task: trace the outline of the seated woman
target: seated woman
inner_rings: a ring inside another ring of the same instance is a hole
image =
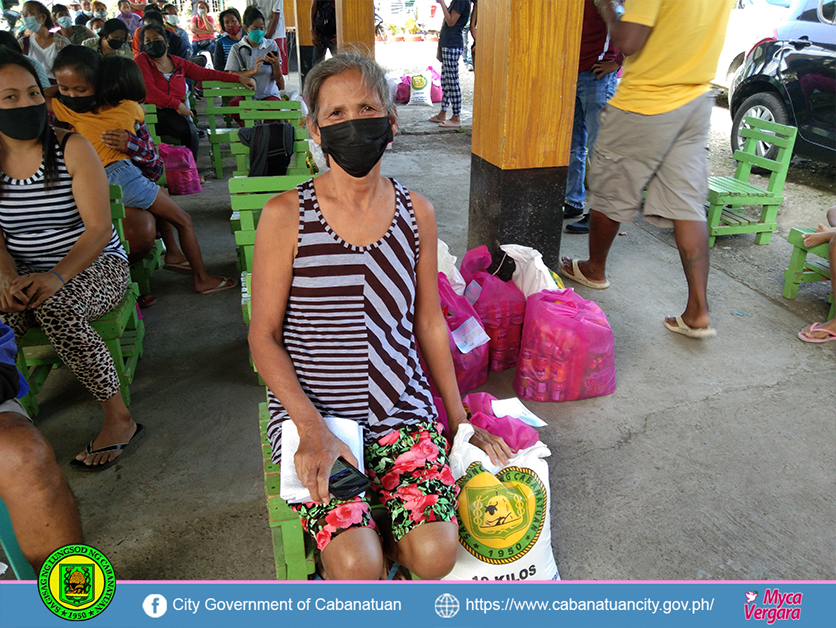
[[[261,12],[253,5],[244,10],[244,26],[247,36],[231,48],[225,69],[241,76],[254,78],[256,83],[254,100],[280,100],[280,89],[284,89],[284,78],[282,74],[281,61],[278,46],[274,40],[264,38],[265,19]],[[244,98],[236,97],[231,99],[230,105],[234,106]],[[232,116],[241,127],[243,124],[238,116]]]
[[[59,90],[59,97],[51,102],[56,119],[68,124],[90,141],[104,166],[109,183],[122,186],[124,206],[145,210],[173,224],[178,232],[184,256],[181,260],[165,259],[170,264],[189,261],[183,269],[193,274],[195,290],[203,295],[235,287],[235,279],[207,275],[190,217],[140,171],[125,152],[102,140],[103,133],[118,129],[133,131],[144,118],[144,112],[139,102],[145,99],[145,87],[141,74],[133,61],[114,56],[99,58],[92,50],[82,47],[72,47],[61,52],[55,64]]]
[[[74,25],[67,6],[60,4],[54,4],[52,8],[53,21],[60,26],[60,34],[70,40],[71,44],[76,45],[81,45],[84,40],[95,36],[90,29],[83,25]]]
[[[18,41],[9,31],[0,30],[0,47],[9,49],[22,55],[22,50]],[[35,69],[39,78],[40,86],[45,90],[51,87],[44,68],[37,60],[29,57],[29,60]]]
[[[188,33],[184,29],[179,26],[179,17],[176,5],[167,3],[161,9],[167,28],[172,28],[174,29],[185,46],[190,47],[190,41]]]
[[[215,51],[213,57],[213,65],[215,69],[225,68],[230,50],[236,43],[240,42],[243,36],[241,25],[241,18],[237,9],[230,7],[219,14],[219,23],[222,30],[222,33],[216,41]]]
[[[26,58],[6,49],[0,49],[0,188],[0,311],[4,322],[14,330],[17,341],[37,323],[49,339],[59,357],[102,406],[105,415],[102,430],[70,464],[81,470],[100,470],[112,465],[132,441],[142,434],[142,426],[135,423],[121,396],[118,371],[104,342],[88,323],[111,310],[123,299],[129,280],[129,268],[124,250],[111,222],[108,181],[93,148],[82,136],[51,128],[47,123],[47,106],[35,72]]]
[[[313,501],[292,506],[321,551],[323,576],[328,579],[378,579],[384,569],[384,554],[424,579],[440,579],[454,567],[459,533],[455,515],[457,488],[447,464],[445,438],[440,433],[432,397],[418,358],[418,346],[443,399],[453,437],[467,418],[459,393],[449,348],[448,331],[439,303],[436,247],[437,231],[433,207],[425,198],[380,175],[381,159],[396,127],[396,114],[382,67],[356,53],[342,53],[315,66],[306,77],[305,98],[310,108],[308,130],[330,159],[330,171],[268,201],[258,224],[252,280],[252,314],[249,342],[255,364],[269,388],[270,421],[267,429],[275,461],[280,461],[282,429],[288,420],[296,425],[301,441],[292,463]],[[382,543],[366,497],[340,501],[329,497],[328,478],[338,456],[358,466],[348,447],[329,430],[322,417],[329,415],[354,420],[364,428],[364,464],[375,492],[391,516],[391,529],[382,528]],[[502,439],[477,428],[471,442],[485,450],[494,462],[506,463],[512,452]]]
[[[92,18],[87,22],[87,26],[97,38],[100,34],[102,29],[106,21],[99,18]]]
[[[210,55],[214,53],[216,28],[214,20],[209,13],[209,5],[203,0],[199,0],[195,5],[195,13],[191,20],[190,29],[192,33],[191,53],[196,55],[203,51],[208,51]]]
[[[26,32],[32,33],[19,39],[24,54],[38,61],[44,68],[50,81],[54,84],[54,75],[52,71],[52,66],[57,53],[66,46],[70,45],[70,41],[59,33],[50,32],[55,25],[48,9],[42,3],[35,0],[27,0],[21,9],[22,25]]]
[[[239,82],[250,89],[255,89],[255,81],[251,78],[204,68],[193,63],[168,54],[167,38],[164,29],[160,26],[152,24],[142,29],[141,35],[145,50],[135,57],[143,76],[147,91],[146,102],[158,106],[158,118],[157,131],[159,135],[173,136],[190,149],[197,161],[199,134],[191,116],[191,111],[186,103],[186,90],[185,79],[189,78],[196,81],[210,81]]]
[[[166,23],[162,13],[155,8],[148,8],[143,15],[143,27],[155,24],[165,29],[165,37],[168,47],[168,52],[169,56],[177,57],[187,59],[191,58],[191,52],[189,43],[182,40],[179,36],[176,28]],[[138,29],[133,35],[131,46],[135,57],[143,51],[142,29]]]
[[[135,31],[142,26],[142,19],[141,15],[132,12],[131,3],[127,0],[118,0],[117,7],[119,12],[116,17],[126,25],[129,35],[132,36]]]
[[[128,31],[126,26],[122,20],[114,19],[107,20],[97,36],[83,41],[82,45],[93,49],[101,55],[106,56],[112,54],[131,59],[133,56],[128,40]]]
[[[836,206],[829,208],[826,215],[829,226],[819,223],[816,232],[803,235],[804,246],[812,247],[828,243],[828,255],[833,299],[836,300]],[[798,334],[800,340],[810,343],[824,343],[836,340],[836,318],[823,323],[816,322],[804,327]]]

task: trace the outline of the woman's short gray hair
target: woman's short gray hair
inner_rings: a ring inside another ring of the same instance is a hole
[[[384,70],[378,63],[355,50],[348,50],[340,52],[336,55],[315,65],[305,78],[304,97],[310,111],[309,116],[313,122],[318,124],[319,103],[318,102],[319,92],[324,82],[329,78],[347,71],[354,70],[359,72],[363,81],[372,92],[376,93],[388,115],[395,116],[396,112]]]

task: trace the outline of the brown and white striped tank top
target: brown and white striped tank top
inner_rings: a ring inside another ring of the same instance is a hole
[[[354,420],[363,425],[366,446],[404,425],[438,420],[427,381],[420,366],[413,328],[415,314],[416,270],[420,249],[419,236],[411,199],[407,190],[393,180],[396,199],[395,215],[388,231],[379,241],[364,247],[350,245],[333,232],[320,211],[313,184],[311,180],[297,187],[300,211],[298,249],[293,265],[293,276],[283,328],[283,340],[303,389],[320,413]],[[279,400],[269,391],[268,396],[271,418],[267,429],[275,463],[281,458],[281,423],[290,418]]]

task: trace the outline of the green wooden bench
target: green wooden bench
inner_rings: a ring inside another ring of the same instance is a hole
[[[91,326],[104,340],[117,368],[121,389],[121,393],[126,405],[130,405],[130,384],[133,379],[137,363],[142,354],[145,331],[144,321],[139,318],[135,301],[139,295],[139,286],[132,281],[118,306],[103,316],[91,322]],[[60,365],[60,361],[44,332],[39,327],[31,327],[20,340],[17,355],[17,367],[26,378],[30,388],[30,392],[19,400],[32,418],[38,415],[39,409],[36,396],[43,386],[51,370]],[[121,223],[125,215],[124,207],[121,202],[121,186],[110,186],[111,194],[111,213],[115,228],[127,253],[129,249]]]
[[[315,572],[314,550],[313,544],[303,530],[299,517],[280,496],[280,465],[274,464],[271,457],[271,447],[267,438],[267,426],[269,419],[269,413],[266,402],[259,404],[259,421],[263,458],[265,495],[267,503],[269,524],[272,538],[277,577],[280,580],[305,580]]]
[[[302,175],[290,175],[270,177],[234,177],[229,180],[229,189],[231,196],[231,205],[232,211],[230,222],[239,254],[238,258],[239,270],[251,272],[256,230],[259,216],[266,202],[279,193],[292,189],[311,178],[310,173]]]
[[[311,170],[307,163],[307,156],[309,147],[307,141],[309,135],[304,124],[304,118],[301,111],[301,103],[297,101],[248,101],[239,103],[239,111],[237,112],[245,127],[252,128],[257,123],[280,122],[289,122],[295,126],[294,141],[294,156],[288,168],[287,174],[311,174]],[[236,166],[233,172],[233,177],[244,177],[249,175],[249,148],[241,143],[238,132],[229,135],[230,150],[236,161]]]
[[[205,111],[209,124],[208,136],[210,144],[212,164],[218,179],[223,179],[223,161],[222,146],[230,144],[230,133],[237,130],[238,125],[233,122],[230,115],[238,112],[238,107],[229,105],[230,100],[235,97],[243,97],[245,102],[252,100],[253,91],[239,84],[214,81],[204,81],[203,86],[205,102]],[[216,119],[218,115],[223,116],[225,126],[219,126]]]
[[[20,549],[11,521],[9,514],[4,502],[0,498],[0,544],[18,580],[37,580],[37,574]]]
[[[738,164],[734,177],[709,177],[708,212],[709,246],[713,246],[717,236],[750,233],[756,233],[755,244],[768,244],[777,226],[777,212],[784,199],[782,195],[797,132],[796,128],[747,116],[745,126],[739,134],[745,139],[743,150],[733,152]],[[749,182],[752,166],[764,168],[771,173],[765,190]],[[775,161],[755,154],[759,141],[779,146]],[[761,213],[758,219],[747,218],[741,208],[748,205],[762,206]]]
[[[804,245],[803,234],[814,233],[815,229],[793,228],[788,236],[788,242],[794,246],[789,267],[784,273],[785,284],[784,285],[783,296],[788,299],[796,298],[800,285],[805,283],[831,280],[829,260],[829,244],[825,243],[809,248]],[[836,314],[836,303],[831,292],[829,299],[831,304],[827,320],[833,319]],[[808,259],[808,254],[816,255],[819,259]]]

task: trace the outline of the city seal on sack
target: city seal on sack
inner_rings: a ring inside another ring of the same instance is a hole
[[[535,545],[542,531],[548,506],[546,490],[537,474],[530,469],[515,466],[504,468],[496,476],[486,471],[479,462],[474,462],[457,482],[461,489],[460,504],[466,506],[459,509],[460,523],[460,543],[471,555],[484,562],[494,565],[508,564],[521,558]]]

